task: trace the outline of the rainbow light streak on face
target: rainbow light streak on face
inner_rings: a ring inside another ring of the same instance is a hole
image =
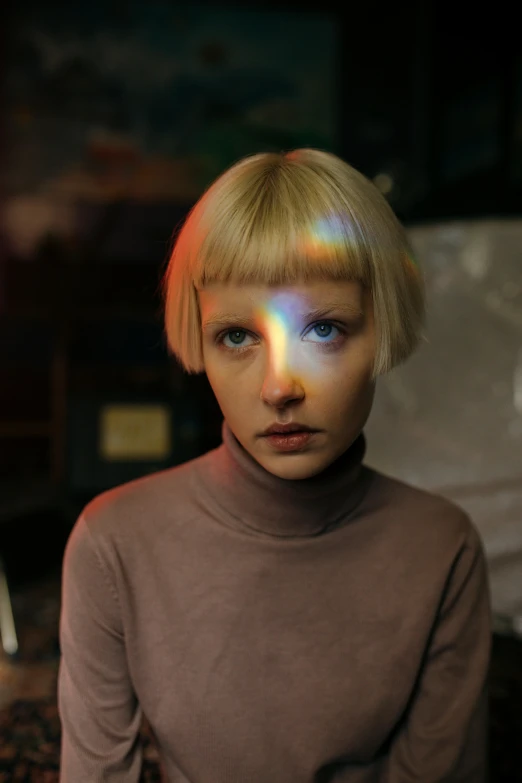
[[[267,304],[256,309],[255,314],[256,319],[268,334],[269,343],[271,348],[270,355],[272,370],[275,374],[285,374],[291,370],[301,373],[306,369],[303,365],[305,357],[303,353],[292,347],[296,344],[292,336],[295,332],[298,337],[302,326],[300,312],[302,308],[303,297],[294,293],[284,293],[275,294]],[[309,365],[308,369],[312,369]]]

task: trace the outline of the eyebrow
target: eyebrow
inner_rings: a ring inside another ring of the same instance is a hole
[[[360,307],[343,302],[329,302],[311,309],[305,312],[300,313],[301,317],[306,320],[321,318],[330,315],[335,312],[340,312],[353,319],[360,319],[364,316],[364,312]],[[237,313],[227,312],[222,312],[216,313],[206,320],[203,325],[203,330],[206,331],[213,327],[227,325],[231,323],[240,322],[253,325],[255,320],[249,316],[242,316]]]

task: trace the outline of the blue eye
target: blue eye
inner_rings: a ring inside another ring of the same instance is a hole
[[[331,333],[332,329],[333,329],[340,333],[340,329],[332,323],[325,321],[326,322],[321,322],[314,325],[308,334],[315,333],[319,337],[327,338],[331,337]],[[337,335],[333,335],[333,339],[335,339]],[[332,340],[327,341],[331,342]]]
[[[226,330],[216,337],[216,342],[221,345],[227,350],[238,353],[251,347],[254,343],[245,343],[244,338],[250,336],[246,330],[241,328],[235,328]],[[343,333],[340,327],[328,321],[315,323],[306,334],[307,338],[313,332],[318,339],[309,341],[314,342],[319,345],[331,346],[338,341],[340,335]],[[336,331],[332,335],[332,330]],[[225,342],[228,338],[229,342]]]
[[[243,342],[237,342],[232,338],[241,335],[245,336],[247,334],[245,330],[241,329],[233,329],[225,332],[219,337],[219,341],[227,348],[234,351],[234,348],[240,348],[245,347]],[[229,337],[230,334],[231,338],[232,347],[224,342],[225,338]]]

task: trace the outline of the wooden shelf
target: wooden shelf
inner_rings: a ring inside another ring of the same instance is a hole
[[[7,304],[3,307],[0,317],[1,319],[26,320],[34,320],[55,323],[66,323],[70,325],[83,321],[96,321],[125,320],[148,323],[153,322],[162,323],[162,315],[152,308],[142,307],[124,307],[116,305],[109,307],[100,306],[92,307],[80,306],[71,312],[65,311],[59,312],[48,306],[19,305],[21,304],[11,305]]]
[[[0,437],[5,438],[50,438],[52,435],[52,425],[50,421],[0,421]]]
[[[135,381],[148,389],[160,389],[169,392],[174,363],[127,361],[115,362],[98,355],[80,358],[76,354],[89,353],[92,347],[85,333],[90,327],[103,334],[105,324],[129,322],[133,328],[157,331],[162,325],[158,267],[148,264],[116,265],[81,263],[36,263],[30,265],[13,260],[5,265],[3,280],[5,291],[0,323],[9,338],[20,325],[26,331],[37,331],[41,327],[45,334],[45,351],[43,371],[47,373],[45,408],[31,411],[27,401],[25,411],[18,400],[9,420],[9,412],[3,409],[0,421],[0,442],[12,438],[17,451],[29,448],[37,450],[48,444],[48,483],[56,489],[62,486],[66,473],[66,442],[67,408],[69,396],[79,387],[90,390],[92,386],[112,388],[127,387]],[[9,365],[14,377],[25,366],[32,364],[31,351],[21,358],[11,349]],[[151,347],[158,354],[154,343]]]
[[[30,479],[0,481],[0,524],[5,520],[10,520],[16,517],[32,511],[36,508],[55,508],[61,501],[62,497],[56,486],[51,483],[48,476],[41,476]]]

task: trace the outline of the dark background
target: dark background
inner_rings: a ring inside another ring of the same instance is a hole
[[[67,530],[82,504],[99,491],[141,474],[191,458],[219,443],[221,416],[204,376],[187,376],[167,354],[162,328],[160,281],[174,233],[196,198],[141,202],[122,193],[96,208],[82,236],[66,243],[52,233],[44,237],[29,260],[20,257],[0,234],[0,461],[0,519],[11,520],[41,507],[62,508]],[[336,135],[331,148],[376,182],[388,182],[384,193],[406,226],[463,218],[518,217],[522,204],[522,47],[516,13],[501,2],[481,12],[477,6],[425,0],[398,4],[354,3],[338,8],[332,3],[257,3],[251,8],[292,12],[296,19],[321,11],[334,21],[337,38],[334,75]],[[108,465],[101,460],[97,443],[100,411],[107,402],[160,403],[171,410],[173,451],[163,460]],[[16,50],[15,27],[20,28],[20,7],[4,9],[0,106],[9,107],[11,65],[28,53]],[[83,72],[76,67],[73,82],[60,84],[54,114],[75,101]],[[0,152],[5,164],[11,160],[16,139],[3,122]],[[118,2],[106,5],[112,25],[128,18],[127,5]],[[61,3],[27,3],[27,25],[35,8],[59,16]],[[222,94],[212,102],[213,115],[226,117],[231,110]],[[220,60],[212,41],[202,44],[207,63]],[[280,136],[264,143],[261,149],[284,149]],[[214,9],[235,7],[206,3]],[[232,150],[230,162],[242,156]]]
[[[30,259],[21,259],[0,233],[0,430],[0,519],[9,520],[43,506],[63,509],[67,530],[84,502],[103,489],[206,451],[219,443],[221,415],[204,376],[187,376],[167,354],[162,328],[160,281],[175,231],[196,198],[141,202],[122,193],[92,211],[81,237],[67,243],[50,233],[41,240]],[[344,4],[340,9],[332,3],[256,3],[251,8],[291,12],[295,19],[319,12],[331,16],[336,30],[334,81],[336,137],[330,147],[370,178],[388,183],[385,194],[405,225],[463,218],[519,216],[522,204],[522,45],[515,11],[500,3],[480,12],[477,6],[424,0],[420,2]],[[109,465],[100,458],[97,437],[101,407],[108,402],[161,403],[171,410],[173,448],[166,460]],[[4,9],[0,106],[9,107],[12,72],[19,58],[29,57],[15,38],[26,10]],[[59,83],[53,111],[77,111],[88,117],[90,101],[76,104],[79,84],[96,106],[96,88],[76,65],[71,82]],[[114,27],[128,19],[128,5],[117,2],[106,5],[106,16]],[[8,164],[17,139],[2,121],[0,155]],[[37,11],[59,17],[63,3],[36,4],[27,2],[27,26]],[[214,116],[227,116],[231,108],[222,92],[211,103]],[[213,40],[202,44],[207,64],[220,59]],[[281,137],[265,142],[260,149],[283,149]],[[252,148],[230,155],[230,163],[246,152],[260,151],[253,141]],[[241,9],[241,5],[209,3],[205,7]],[[191,422],[189,436],[179,436],[185,421]],[[4,177],[1,196],[8,188]]]
[[[60,572],[64,544],[82,506],[98,492],[140,475],[182,462],[220,444],[221,415],[205,376],[187,376],[167,353],[163,333],[159,284],[174,233],[197,197],[140,202],[124,193],[88,209],[83,234],[66,242],[51,233],[38,244],[30,258],[20,258],[9,243],[1,221],[9,190],[5,173],[16,149],[7,121],[13,61],[28,54],[16,49],[15,27],[26,14],[28,27],[35,13],[87,17],[87,4],[29,3],[0,8],[0,474],[0,559],[8,578],[19,636],[19,664],[7,669],[0,655],[0,696],[12,689],[10,708],[0,714],[1,769],[13,780],[41,780],[28,774],[47,774],[46,781],[57,780],[60,736],[55,701]],[[517,3],[464,4],[440,0],[395,3],[269,2],[251,4],[249,8],[290,11],[298,18],[317,12],[330,14],[337,31],[334,75],[336,134],[330,149],[377,182],[406,226],[471,218],[519,218],[522,210],[522,44]],[[522,733],[520,643],[509,635],[495,636],[492,672],[492,783],[516,783],[522,776],[516,742]],[[99,421],[103,406],[109,403],[162,404],[171,414],[172,451],[160,461],[106,462],[99,453]],[[57,88],[56,113],[76,109],[76,86],[87,85],[94,106],[99,95],[80,64]],[[106,2],[104,12],[114,26],[128,18],[130,3]],[[246,153],[287,147],[282,136],[231,153],[230,162]],[[222,93],[210,101],[214,118],[230,119],[231,107]],[[220,56],[212,40],[203,43],[207,65]],[[146,762],[146,780],[158,780],[156,764]],[[45,680],[41,661],[47,661],[50,681]],[[313,133],[301,145],[316,146]],[[235,6],[206,3],[216,9]],[[20,676],[26,689],[17,689]]]

